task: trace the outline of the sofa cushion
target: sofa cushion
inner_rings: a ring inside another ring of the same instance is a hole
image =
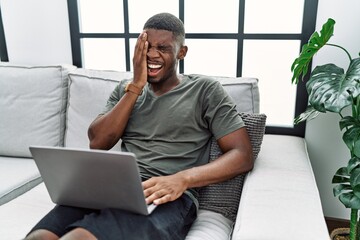
[[[238,112],[247,113],[259,113],[260,99],[259,94],[258,83],[258,79],[254,78],[248,78],[240,77],[236,78],[226,77],[213,77],[217,80],[222,84],[224,88],[236,104],[236,108]]]
[[[226,181],[204,187],[200,191],[199,204],[201,209],[207,209],[221,214],[233,221],[235,221],[239,203],[241,196],[242,188],[246,174],[244,173]],[[253,149],[253,157],[256,159],[261,148],[262,140],[265,132],[266,114],[239,113],[245,123]],[[213,137],[211,144],[210,157],[210,161],[217,159],[222,153],[215,139]]]
[[[1,172],[0,177],[0,205],[1,205],[13,199],[27,191],[32,188],[38,184],[42,181],[38,170],[34,161],[30,159],[23,158],[5,157],[0,157],[0,168]]]
[[[253,170],[247,174],[246,181],[244,185],[235,226],[234,227],[232,239],[289,240],[317,239],[329,240],[329,234],[327,229],[318,189],[307,150],[305,139],[300,137],[281,135],[273,135],[265,134],[263,141],[261,151],[256,161]]]
[[[221,214],[212,211],[200,209],[196,219],[192,225],[185,239],[186,240],[226,240],[230,239],[233,227],[233,222],[225,217]]]
[[[132,73],[128,72],[104,71],[80,69],[77,69],[69,74],[69,91],[66,121],[67,127],[65,137],[65,146],[70,147],[89,148],[89,142],[87,132],[89,126],[99,113],[103,110],[110,95],[120,80],[132,77]],[[120,150],[120,146],[116,146],[113,148]]]
[[[30,157],[29,145],[38,145],[59,146],[63,145],[65,126],[65,117],[67,90],[68,81],[67,78],[67,72],[72,66],[29,66],[0,63],[0,127],[0,155],[20,157]]]

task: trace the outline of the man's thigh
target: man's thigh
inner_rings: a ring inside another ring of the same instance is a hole
[[[117,209],[105,209],[100,212],[100,214],[91,214],[76,222],[70,226],[72,228],[81,227],[88,230],[99,239],[126,239],[130,240],[135,239],[139,239],[143,240],[150,239],[169,239],[173,240],[185,238],[192,224],[196,217],[196,208],[194,202],[186,195],[184,195],[175,201],[160,205],[155,209],[151,215],[147,216],[140,215]]]
[[[97,214],[101,211],[97,210],[89,209],[57,205],[45,216],[38,222],[30,232],[40,229],[44,229],[52,232],[60,237],[66,234],[70,230],[68,226],[79,220],[83,219],[85,215],[93,214]]]

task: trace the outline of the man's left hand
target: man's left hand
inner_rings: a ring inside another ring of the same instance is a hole
[[[156,177],[153,177],[143,182],[142,185],[144,190],[144,194],[146,198],[146,203],[148,204],[153,203],[157,205],[163,204],[170,201],[174,201],[182,195],[187,188],[186,182],[183,177],[178,174],[173,175]]]

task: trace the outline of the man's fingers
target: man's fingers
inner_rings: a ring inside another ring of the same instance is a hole
[[[161,191],[156,191],[158,192],[154,192],[153,194],[146,198],[146,203],[148,204],[153,203],[157,205],[166,203],[167,202],[172,201],[173,198],[171,194],[165,194]]]

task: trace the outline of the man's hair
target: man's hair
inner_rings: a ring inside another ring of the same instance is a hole
[[[143,29],[151,29],[164,30],[172,32],[175,38],[181,45],[184,44],[185,36],[185,32],[183,23],[180,19],[173,15],[169,13],[160,13],[155,15],[148,19],[146,23],[144,25]]]

